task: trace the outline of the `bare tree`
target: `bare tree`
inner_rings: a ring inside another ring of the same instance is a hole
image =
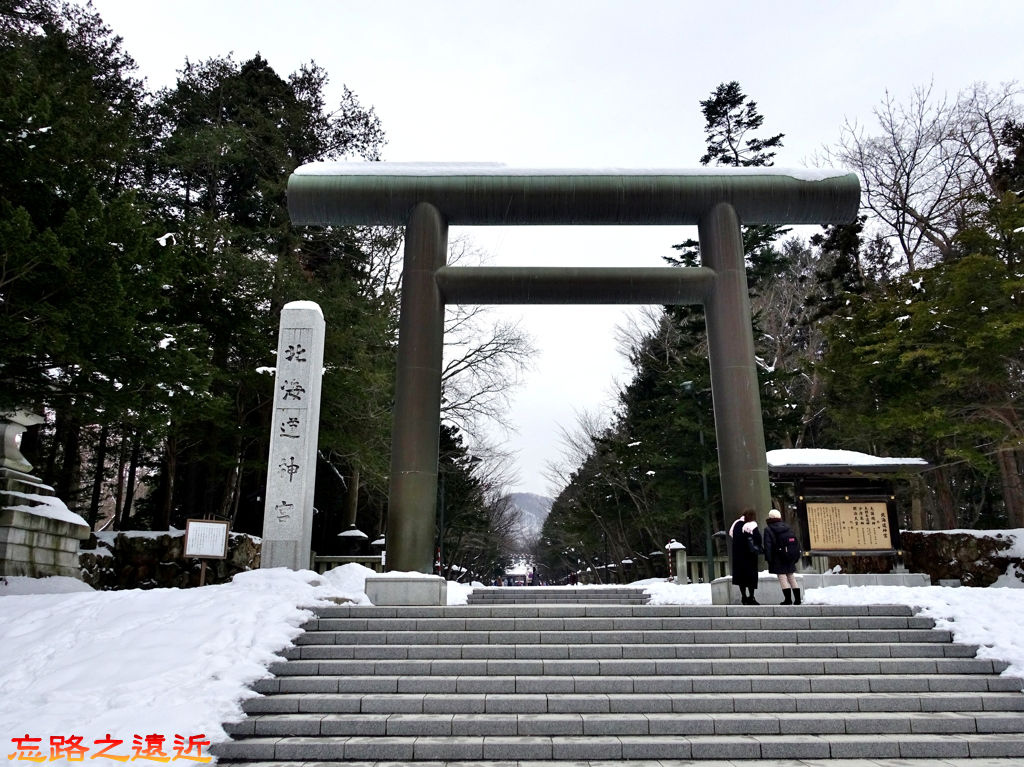
[[[838,146],[824,150],[828,162],[849,167],[859,174],[863,187],[863,203],[883,231],[895,241],[908,271],[953,255],[955,233],[982,212],[979,194],[995,192],[992,171],[1000,156],[999,132],[1008,120],[1019,120],[1023,110],[1017,102],[1021,90],[1016,83],[1007,83],[994,90],[980,83],[952,98],[936,96],[931,85],[916,89],[907,104],[898,103],[888,91],[881,105],[874,110],[875,126],[867,127],[847,120]]]
[[[457,305],[446,307],[444,364],[442,371],[442,417],[454,423],[477,443],[482,437],[481,422],[486,419],[499,424],[508,405],[508,397],[529,365],[535,350],[528,335],[515,323],[504,320],[492,320],[488,306]],[[451,242],[448,264],[471,262],[481,263],[485,258],[467,239],[457,238]]]

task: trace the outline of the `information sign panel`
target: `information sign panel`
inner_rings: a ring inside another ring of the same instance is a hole
[[[185,547],[184,556],[208,559],[223,559],[227,557],[228,534],[229,523],[225,521],[189,519],[186,526]]]
[[[887,503],[883,501],[846,501],[806,502],[807,528],[811,550],[824,551],[887,551],[893,549],[892,534]]]

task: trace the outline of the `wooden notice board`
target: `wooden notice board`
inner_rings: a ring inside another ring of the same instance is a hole
[[[889,551],[895,549],[891,510],[887,501],[866,500],[806,501],[806,528],[811,551]]]
[[[185,547],[184,556],[206,559],[223,559],[227,557],[228,534],[229,522],[223,521],[189,519],[186,526]]]

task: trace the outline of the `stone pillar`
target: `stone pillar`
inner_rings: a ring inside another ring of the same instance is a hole
[[[285,567],[295,570],[311,568],[311,536],[317,453],[325,326],[322,312],[316,303],[305,301],[287,303],[281,313],[274,395],[274,405],[267,479],[261,560],[261,567]]]
[[[751,311],[745,269],[742,235],[736,211],[727,203],[718,203],[702,218],[698,226],[702,263],[716,272],[715,286],[705,301],[705,308],[718,455],[725,523],[737,518],[745,508],[756,510],[759,524],[765,524],[770,506],[770,491],[759,389],[754,350]]]
[[[435,278],[435,271],[445,264],[448,226],[439,211],[431,205],[422,203],[414,207],[406,228],[393,425],[387,532],[387,569],[393,571],[431,573],[433,569],[437,486],[444,306]]]

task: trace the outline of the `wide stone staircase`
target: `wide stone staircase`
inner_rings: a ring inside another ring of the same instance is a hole
[[[321,607],[269,678],[254,685],[260,696],[244,701],[245,721],[226,726],[233,739],[214,748],[220,761],[290,766],[326,762],[512,766],[630,762],[632,766],[723,765],[923,765],[1024,765],[1024,697],[1021,680],[998,675],[1004,664],[975,657],[977,647],[953,644],[949,633],[903,606],[656,606],[632,604],[481,604],[455,607]]]

